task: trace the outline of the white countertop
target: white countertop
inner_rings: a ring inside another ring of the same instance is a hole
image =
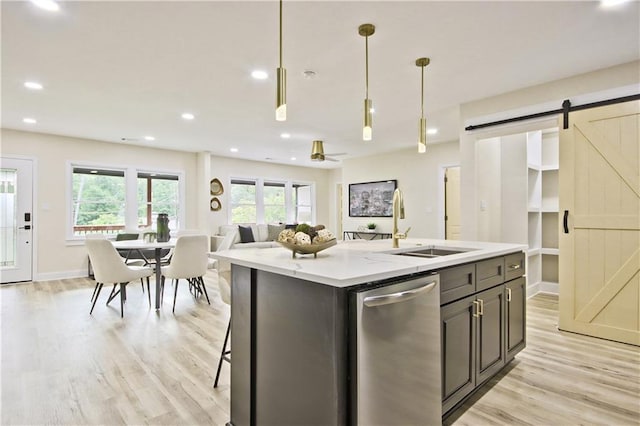
[[[340,241],[336,245],[318,253],[316,258],[312,255],[297,255],[293,259],[291,251],[283,247],[267,248],[237,249],[213,252],[211,257],[239,265],[316,282],[336,287],[344,287],[391,278],[414,273],[427,271],[525,250],[527,245],[514,244],[461,241],[412,238],[399,241],[400,249],[392,249],[392,239],[378,240],[356,240]],[[425,258],[394,255],[390,253],[406,251],[412,249],[427,248],[432,246],[443,248],[458,248],[470,250],[465,252],[433,258]]]

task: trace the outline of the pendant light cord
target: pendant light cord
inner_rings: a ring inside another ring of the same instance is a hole
[[[421,117],[424,118],[424,66],[421,66]]]
[[[280,0],[279,9],[279,60],[280,68],[282,68],[282,18],[283,2],[284,1]]]
[[[366,36],[365,39],[365,72],[366,92],[366,99],[368,99],[369,98],[368,93],[368,84],[369,80],[368,67],[368,36]]]

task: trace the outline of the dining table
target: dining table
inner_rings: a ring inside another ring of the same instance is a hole
[[[155,270],[156,291],[155,298],[155,308],[156,310],[160,309],[161,301],[161,254],[163,249],[170,249],[174,247],[178,238],[173,238],[166,242],[150,241],[146,241],[142,239],[134,240],[111,241],[114,247],[119,250],[136,250],[144,257],[143,253],[147,250],[154,250]]]

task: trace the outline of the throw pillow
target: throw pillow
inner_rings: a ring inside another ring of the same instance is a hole
[[[246,243],[255,242],[254,236],[252,230],[250,226],[240,226],[239,224],[238,228],[239,230],[241,243]]]
[[[285,225],[283,224],[277,225],[273,225],[269,224],[268,227],[268,234],[267,241],[277,241],[279,235],[281,231],[285,229]]]

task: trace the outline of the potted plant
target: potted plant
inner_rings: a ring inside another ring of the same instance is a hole
[[[375,230],[376,226],[376,224],[374,223],[369,223],[366,225],[368,230],[371,231]]]

